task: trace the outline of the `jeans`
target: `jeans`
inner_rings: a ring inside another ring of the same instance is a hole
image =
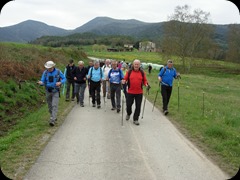
[[[75,84],[75,95],[77,99],[77,102],[80,102],[80,105],[83,105],[84,103],[84,95],[86,87],[86,83],[80,83],[82,84],[76,83]]]

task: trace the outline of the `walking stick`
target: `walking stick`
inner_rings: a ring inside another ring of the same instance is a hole
[[[149,96],[149,92],[150,86],[149,84],[146,91],[145,98],[142,112],[142,118],[143,120],[143,116],[145,108],[146,98],[148,94]]]
[[[179,106],[180,100],[179,87],[179,79],[181,79],[181,76],[179,74],[178,79],[178,112],[179,110]]]
[[[160,82],[159,85],[159,89],[157,91],[154,102],[153,106],[152,111],[153,112],[157,98],[158,94],[160,90]]]
[[[123,120],[124,106],[124,97],[125,99],[124,95],[125,97],[123,90],[122,84],[121,83],[121,87],[122,101],[122,117],[121,121],[122,119],[121,124],[123,127]]]
[[[66,87],[66,82],[65,81],[63,88],[62,93],[64,96],[64,92]],[[64,74],[65,78],[66,77],[66,73],[67,69],[65,67]],[[60,92],[59,95],[60,97]]]

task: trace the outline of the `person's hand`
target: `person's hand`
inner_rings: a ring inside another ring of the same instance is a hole
[[[122,82],[122,84],[125,84],[126,82],[127,81],[123,79]]]
[[[57,82],[56,85],[57,87],[61,86],[61,82]]]
[[[149,84],[146,86],[146,90],[149,91],[151,87]]]
[[[74,80],[77,80],[77,77],[74,77]]]
[[[177,78],[181,79],[180,73],[177,73],[176,79]]]
[[[41,81],[38,81],[37,84],[41,85],[45,84]]]

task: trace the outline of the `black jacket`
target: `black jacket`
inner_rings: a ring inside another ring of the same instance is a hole
[[[81,69],[78,67],[76,67],[72,72],[73,76],[77,78],[77,80],[75,80],[75,84],[76,83],[82,84],[80,83],[86,83],[86,80],[83,79],[88,77],[86,77],[88,73],[88,69],[84,67]]]
[[[76,68],[75,65],[71,66],[67,65],[66,68],[66,77],[68,80],[72,80],[73,82],[74,78],[74,77],[72,73],[75,68]]]

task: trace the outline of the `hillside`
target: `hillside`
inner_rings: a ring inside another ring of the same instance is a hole
[[[163,30],[162,28],[165,22],[153,23],[147,23],[132,19],[128,20],[122,20],[114,19],[107,17],[96,17],[85,24],[73,30],[67,30],[52,26],[46,24],[41,22],[29,20],[12,26],[4,27],[0,27],[0,42],[19,42],[26,43],[40,37],[45,36],[63,36],[72,34],[77,33],[83,33],[88,32],[93,33],[99,35],[122,35],[131,36],[138,39],[141,38],[146,38],[150,40],[154,40],[159,39],[163,36]],[[214,39],[218,42],[225,45],[227,41],[226,37],[228,29],[228,25],[213,25],[215,32]]]

